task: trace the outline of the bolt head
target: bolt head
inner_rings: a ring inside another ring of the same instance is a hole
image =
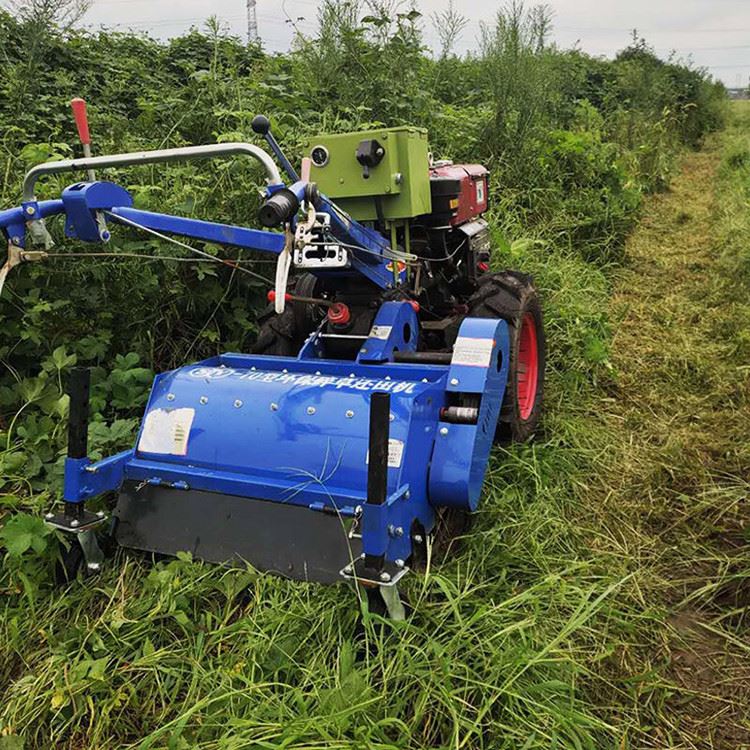
[[[201,396],[199,400],[200,402],[200,404],[204,405],[208,403],[208,397],[204,396]]]
[[[273,402],[270,405],[270,410],[273,411],[277,411],[279,407],[277,406],[279,405]]]
[[[389,421],[392,422],[395,420],[395,415],[391,412],[389,415]]]
[[[396,527],[395,531],[395,535],[398,537],[402,537],[404,532],[402,527]]]
[[[346,418],[350,419],[353,418],[354,414],[354,411],[352,410],[347,410],[345,414]]]
[[[166,398],[167,398],[168,401],[174,401],[175,397],[175,394],[173,393],[168,393]]]
[[[380,575],[380,580],[384,582],[388,582],[392,579],[391,578],[390,574],[385,571],[383,571]]]
[[[34,213],[34,208],[30,206],[26,208],[26,213],[29,215],[33,215]]]
[[[410,499],[410,491],[408,490],[406,490],[404,494],[404,499],[406,500]]]
[[[396,559],[395,562],[396,567],[400,568],[400,569],[404,568],[405,564],[404,560],[400,559]]]
[[[75,519],[71,521],[70,525],[74,528],[78,527],[80,524],[81,523],[77,520]]]
[[[456,378],[452,378],[450,382],[451,385],[456,386],[459,384],[459,380]]]
[[[351,565],[347,565],[346,567],[345,565],[344,571],[345,573],[350,574],[353,572],[353,569]]]
[[[317,412],[316,411],[315,407],[311,406],[308,406],[306,412],[307,410],[307,414],[312,416],[313,415]]]
[[[240,408],[243,406],[243,402],[239,399],[234,401],[234,407],[239,409]]]
[[[446,427],[442,427],[439,432],[441,436],[447,436],[448,434],[448,428]]]
[[[54,513],[52,512],[47,512],[45,515],[45,519],[50,520],[54,517]]]
[[[99,519],[106,517],[105,516],[105,512],[102,510],[98,511],[97,512],[96,514]]]
[[[414,542],[420,545],[423,541],[423,536],[419,534],[415,534],[413,537]]]
[[[100,563],[96,562],[90,562],[92,563],[87,563],[87,569],[90,571],[94,572],[98,572],[101,568],[101,567]]]

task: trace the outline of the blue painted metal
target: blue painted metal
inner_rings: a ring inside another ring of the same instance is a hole
[[[66,217],[66,233],[68,237],[90,242],[98,242],[105,238],[100,236],[100,230],[96,217],[96,212],[109,209],[113,206],[131,206],[133,202],[132,196],[123,188],[111,182],[96,181],[98,182],[82,182],[71,185],[63,191],[62,196]]]
[[[362,513],[362,544],[365,554],[384,555],[390,561],[407,559],[412,552],[411,529],[416,521],[428,532],[434,525],[436,507],[447,505],[475,508],[487,461],[506,381],[509,344],[507,325],[503,321],[468,319],[462,324],[459,339],[490,343],[487,364],[415,365],[388,361],[362,362],[226,354],[156,376],[135,449],[87,468],[87,462],[70,460],[66,466],[66,499],[81,500],[114,488],[114,483],[130,480],[180,489],[202,490],[248,498],[248,502],[268,501],[308,507],[313,513],[334,510],[347,518]],[[380,505],[366,503],[370,395],[378,390],[391,393],[391,412],[387,503]],[[447,425],[441,419],[441,410],[452,403],[453,396],[476,393],[481,403],[478,424]],[[386,303],[376,319],[392,323],[388,339],[374,338],[391,352],[403,321],[417,323],[409,303]],[[440,432],[449,429],[448,439]]]
[[[29,202],[14,208],[0,211],[0,227],[8,240],[12,240],[18,247],[25,247],[26,221],[40,219],[59,214],[64,213],[64,205],[61,199]]]
[[[415,310],[409,302],[386,302],[380,307],[368,337],[360,350],[357,361],[361,363],[375,363],[392,361],[394,350],[403,351],[415,351],[417,347],[419,328],[419,324]]]
[[[280,254],[284,246],[284,235],[278,233],[174,216],[136,209],[115,207],[110,212],[114,222],[120,217],[161,233],[182,236],[232,246],[276,254]]]
[[[507,382],[510,355],[508,325],[504,320],[467,318],[461,326],[448,376],[446,394],[450,400],[450,394],[475,394],[481,397],[477,425],[447,424],[443,426],[435,446],[429,485],[429,499],[434,505],[459,507],[474,511],[477,507]],[[477,365],[488,353],[488,366]]]
[[[68,502],[79,503],[106,492],[117,490],[121,485],[124,479],[124,470],[126,465],[133,457],[134,451],[130,449],[106,458],[94,464],[87,458],[76,459],[68,457],[65,461],[65,467],[63,497]]]

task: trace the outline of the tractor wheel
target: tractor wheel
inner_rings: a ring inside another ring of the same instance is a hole
[[[276,314],[273,304],[269,305],[259,318],[259,332],[255,343],[251,349],[251,353],[264,355],[293,357],[297,355],[309,333],[313,331],[320,319],[316,314],[317,307],[310,304],[286,303],[283,314]],[[303,274],[289,291],[304,297],[317,297],[317,278],[310,274]]]
[[[469,317],[502,318],[510,325],[510,360],[507,386],[496,433],[496,442],[516,441],[521,442],[529,440],[536,430],[541,414],[546,352],[542,313],[539,297],[529,276],[515,271],[505,271],[484,276],[479,281],[477,291],[468,299]]]

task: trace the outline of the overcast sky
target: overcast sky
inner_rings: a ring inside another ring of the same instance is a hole
[[[690,56],[696,64],[703,66],[729,86],[747,85],[750,77],[750,0],[548,0],[554,16],[554,39],[563,47],[580,46],[583,50],[596,55],[611,55],[628,43],[631,29],[636,28],[664,57],[673,50],[683,57]],[[160,39],[183,33],[192,25],[200,26],[207,16],[215,14],[222,19],[233,33],[244,37],[246,28],[246,0],[135,0],[95,0],[84,22],[95,27],[101,24],[144,31]],[[318,0],[256,0],[259,31],[268,50],[285,50],[292,37],[292,30],[286,15],[293,17],[302,33],[314,32]],[[454,0],[456,6],[470,21],[458,44],[459,50],[468,50],[475,46],[480,23],[490,21],[501,2],[497,0]],[[449,0],[417,0],[416,5],[424,15],[423,23],[426,43],[436,45],[436,36],[429,20],[432,13],[446,7]]]

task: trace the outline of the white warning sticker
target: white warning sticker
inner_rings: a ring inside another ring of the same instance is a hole
[[[494,339],[462,337],[458,337],[455,342],[451,364],[456,365],[484,367],[489,367],[495,342]]]
[[[400,468],[403,460],[404,442],[397,439],[389,439],[388,454],[388,468]],[[366,463],[369,463],[369,450],[366,457]]]
[[[484,179],[481,178],[476,181],[476,202],[479,206],[485,202],[485,186]]]
[[[194,408],[163,409],[159,408],[151,410],[146,416],[137,449],[142,452],[183,456],[187,455],[189,436],[195,413]]]
[[[392,330],[392,326],[373,325],[371,329],[369,335],[370,338],[376,338],[382,340],[387,340],[390,335]]]

